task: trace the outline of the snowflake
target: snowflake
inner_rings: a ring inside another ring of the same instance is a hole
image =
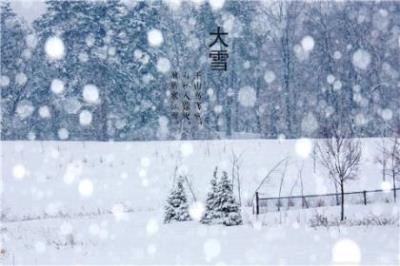
[[[62,128],[58,130],[58,135],[59,139],[64,140],[65,140],[69,138],[69,133],[67,129],[66,128]]]
[[[84,86],[82,95],[83,95],[84,100],[88,103],[96,104],[99,100],[99,92],[98,88],[94,85],[93,84],[89,84]]]
[[[205,211],[205,207],[204,203],[200,202],[194,202],[194,203],[190,205],[189,210],[189,214],[191,218],[195,221],[199,221],[201,220],[203,216]]]
[[[41,118],[45,118],[46,119],[51,117],[51,115],[50,110],[48,106],[41,106],[39,109],[39,114]]]
[[[347,264],[345,265],[354,264],[359,264],[361,260],[361,252],[359,247],[355,241],[348,239],[342,239],[335,243],[335,244],[332,251],[332,259],[334,264]]]
[[[269,70],[265,72],[264,76],[264,80],[269,84],[273,82],[276,78],[276,76],[274,72]]]
[[[67,98],[64,102],[63,109],[69,114],[77,114],[81,107],[81,104],[77,98],[73,97],[71,98]]]
[[[296,141],[295,146],[295,150],[298,156],[302,157],[303,158],[308,158],[312,151],[313,147],[312,141],[308,139],[304,138],[302,138],[297,140]]]
[[[362,70],[366,70],[371,62],[371,56],[367,51],[362,49],[359,49],[353,54],[352,58],[352,62],[355,67]]]
[[[37,38],[35,34],[30,34],[26,36],[25,41],[27,47],[32,49],[36,47],[37,43]]]
[[[0,86],[3,87],[7,87],[10,83],[10,78],[8,76],[4,75],[2,75],[0,79]]]
[[[82,126],[87,126],[91,124],[92,120],[92,113],[90,111],[86,110],[82,110],[79,116],[79,121]]]
[[[158,59],[156,67],[159,72],[165,74],[169,72],[171,67],[170,61],[167,58],[163,57]]]
[[[192,154],[194,150],[193,145],[189,142],[185,142],[181,144],[180,149],[182,156],[186,157]]]
[[[390,182],[388,181],[383,181],[381,184],[381,189],[386,192],[390,192],[392,188],[392,186]]]
[[[158,232],[159,228],[159,226],[157,220],[153,218],[152,218],[147,222],[146,229],[146,230],[149,235],[153,235]]]
[[[302,39],[301,44],[301,45],[304,51],[309,52],[311,52],[313,49],[315,44],[314,39],[310,36],[306,36]]]
[[[25,85],[28,79],[26,75],[25,74],[21,72],[22,73],[18,73],[15,77],[15,81],[17,85],[21,86]]]
[[[214,11],[217,10],[222,9],[225,3],[225,0],[210,0],[209,3],[213,11],[214,9]]]
[[[26,171],[25,167],[21,164],[18,164],[13,167],[13,176],[17,179],[23,179],[26,175]]]
[[[79,192],[82,196],[87,197],[91,196],[93,192],[93,182],[88,179],[84,179],[80,181],[78,189]]]
[[[54,37],[50,37],[46,40],[45,47],[45,51],[47,55],[50,59],[57,60],[64,58],[65,54],[65,47],[63,42],[59,37],[53,36]]]
[[[150,46],[155,47],[159,47],[163,42],[164,41],[163,36],[160,30],[156,29],[151,29],[147,34],[147,39]]]
[[[21,119],[25,119],[31,115],[33,113],[34,109],[34,108],[31,102],[27,100],[22,100],[17,106],[16,112]]]
[[[238,99],[240,104],[245,107],[252,107],[255,105],[256,101],[256,94],[255,89],[249,86],[245,86],[239,90]]]
[[[333,84],[335,80],[335,79],[334,75],[330,74],[327,76],[327,83],[329,84]]]
[[[54,79],[53,81],[52,79],[51,85],[50,87],[52,92],[56,94],[60,94],[63,93],[64,89],[64,82],[62,80],[58,79]]]

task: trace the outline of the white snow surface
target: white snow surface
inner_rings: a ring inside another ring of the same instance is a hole
[[[43,215],[51,204],[56,205],[58,211],[64,213],[95,212],[99,209],[111,211],[113,204],[122,203],[127,207],[137,210],[157,209],[162,206],[171,187],[174,174],[177,168],[178,173],[187,173],[197,200],[205,200],[210,185],[209,183],[216,165],[220,170],[226,170],[231,176],[232,166],[232,153],[238,155],[242,154],[240,162],[240,171],[242,198],[243,204],[249,204],[257,187],[270,170],[281,160],[288,158],[286,177],[283,184],[281,196],[288,196],[302,168],[304,194],[316,194],[334,192],[332,181],[328,179],[325,171],[313,158],[315,144],[313,139],[287,140],[256,140],[171,141],[135,142],[114,142],[6,141],[2,142],[3,208],[9,218]],[[346,183],[346,191],[355,191],[377,189],[382,187],[381,169],[377,161],[380,139],[362,139],[363,154],[358,179]],[[271,197],[278,196],[280,179],[286,165],[282,163],[265,184],[258,191]],[[84,197],[79,192],[79,182],[85,179],[92,180],[93,192],[90,197]],[[16,165],[22,166],[31,174],[23,179],[14,179],[13,170]],[[300,196],[300,187],[298,181],[291,194]],[[67,134],[60,133],[60,139],[68,138]],[[65,182],[65,178],[71,182]]]
[[[203,225],[195,221],[166,224],[162,224],[162,213],[155,211],[141,211],[125,213],[125,219],[118,219],[116,215],[108,214],[95,216],[49,219],[4,223],[2,233],[6,253],[3,258],[4,264],[71,265],[86,265],[91,264],[114,265],[118,264],[147,265],[273,265],[284,264],[307,265],[372,265],[393,265],[398,263],[399,233],[399,225],[375,226],[355,226],[309,227],[306,222],[316,211],[314,210],[271,213],[256,218],[245,210],[243,214],[245,219],[245,225],[229,227],[218,225]],[[390,204],[384,204],[386,214],[398,215],[397,209]],[[362,213],[368,217],[368,208],[357,207],[350,212]],[[323,214],[338,212],[338,207],[317,211]],[[272,223],[272,219],[279,220],[279,215],[283,217],[281,223]]]
[[[348,264],[399,264],[399,239],[398,206],[392,203],[370,203],[366,206],[360,205],[346,205],[347,223],[342,225],[311,227],[309,222],[319,214],[334,222],[338,220],[340,210],[337,206],[269,212],[256,217],[248,206],[259,183],[273,166],[283,158],[288,158],[285,181],[283,185],[282,196],[289,195],[298,175],[299,169],[303,169],[304,194],[333,192],[333,187],[325,172],[313,160],[309,144],[315,140],[254,140],[119,142],[7,141],[1,142],[2,182],[2,208],[1,247],[6,252],[0,260],[5,264],[55,265],[64,264],[164,264],[229,265],[246,264],[291,264],[314,265],[343,263]],[[240,226],[202,225],[198,221],[204,210],[204,202],[215,165],[231,174],[232,167],[232,153],[241,154],[240,170],[244,224]],[[194,221],[179,223],[163,224],[163,204],[171,187],[174,171],[187,174],[196,197],[195,201],[187,190],[190,206],[190,214]],[[391,186],[389,181],[382,183],[381,170],[375,159],[381,139],[362,139],[363,155],[358,179],[347,184],[346,191],[386,188]],[[259,191],[269,196],[277,196],[283,167],[279,168]],[[355,225],[364,218],[376,221],[392,220],[386,225]],[[300,194],[299,189],[296,185],[292,195]]]

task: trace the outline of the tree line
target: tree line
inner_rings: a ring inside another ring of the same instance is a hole
[[[400,6],[397,2],[255,1],[226,1],[223,9],[215,10],[207,2],[197,5],[184,1],[179,8],[173,8],[164,1],[139,1],[130,6],[118,0],[107,1],[46,1],[47,10],[30,25],[17,16],[8,2],[3,2],[1,8],[1,77],[2,129],[1,136],[3,140],[33,139],[42,140],[102,140],[206,139],[250,137],[271,138],[325,137],[332,136],[330,129],[332,122],[348,127],[350,137],[394,136],[399,119],[398,107],[400,103],[399,54],[400,44]],[[184,74],[202,71],[202,126],[182,126],[181,121],[174,121],[171,117],[169,85],[172,71]],[[226,41],[229,46],[228,70],[220,72],[210,70],[209,53],[210,32],[215,31],[219,25],[228,33]],[[55,36],[61,39],[65,47],[65,56],[59,60],[50,60],[45,52],[46,41]],[[99,102],[94,105],[83,100],[82,89],[90,83],[99,89]],[[162,33],[162,44],[156,47],[149,45],[148,32],[154,29]],[[63,91],[58,94],[51,90],[53,80],[62,81]],[[79,123],[83,110],[90,113],[89,123]],[[251,104],[243,104],[249,98],[255,98]]]

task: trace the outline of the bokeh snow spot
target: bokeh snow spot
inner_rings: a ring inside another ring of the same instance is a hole
[[[151,30],[147,32],[147,39],[150,46],[155,47],[159,47],[163,42],[164,41],[163,36],[160,30],[156,29],[151,29]]]
[[[157,233],[159,229],[159,225],[157,220],[153,218],[152,218],[147,222],[146,226],[146,230],[149,235],[153,235]]]
[[[327,83],[329,84],[333,84],[335,80],[335,76],[331,74],[330,73],[327,77]]]
[[[333,90],[338,91],[342,88],[342,82],[339,80],[335,80],[333,84]]]
[[[189,210],[189,214],[191,218],[195,221],[199,221],[201,220],[203,216],[205,211],[205,207],[204,203],[200,202],[194,202],[194,203],[190,205]]]
[[[13,172],[12,170],[14,178],[19,179],[19,180],[24,178],[26,175],[26,171],[25,167],[21,164],[18,164],[13,167]]]
[[[180,149],[182,156],[186,157],[191,155],[193,152],[193,145],[189,142],[185,142],[181,144]]]
[[[51,85],[52,86],[50,86],[53,93],[57,94],[61,94],[64,90],[64,82],[59,79],[54,79],[53,81],[52,79]]]
[[[171,67],[170,61],[166,58],[164,57],[162,57],[158,59],[156,66],[158,71],[161,73],[165,74],[169,72]]]
[[[10,82],[10,78],[8,76],[4,75],[2,75],[0,79],[0,85],[1,87],[5,87],[9,86]]]
[[[212,9],[213,10],[215,11],[220,9],[223,8],[224,4],[225,4],[225,0],[209,0],[208,2]]]
[[[304,51],[309,52],[313,50],[315,44],[314,39],[310,36],[305,36],[301,41],[301,45]]]
[[[302,138],[297,140],[296,141],[295,146],[295,150],[298,156],[302,157],[303,158],[308,158],[311,152],[312,152],[313,146],[312,142],[310,139]]]
[[[17,106],[16,112],[21,119],[25,119],[32,115],[35,109],[33,105],[30,101],[26,100],[22,100]]]
[[[244,86],[246,87],[242,87],[239,91],[238,98],[240,104],[245,107],[252,107],[255,105],[256,101],[256,92],[253,88],[249,86]]]
[[[269,84],[273,82],[276,78],[276,76],[274,72],[269,70],[265,72],[264,76],[264,80]]]
[[[28,79],[25,73],[19,72],[21,73],[16,74],[15,79],[16,84],[20,86],[24,86],[26,83]]]
[[[383,181],[381,184],[381,189],[386,192],[389,192],[392,188],[392,186],[390,182],[388,181]]]
[[[66,184],[71,184],[81,176],[83,169],[83,165],[82,161],[78,160],[76,160],[69,164],[68,165],[65,173],[63,179]]]
[[[62,59],[65,55],[65,47],[63,41],[58,37],[54,36],[47,38],[45,45],[45,51],[47,55],[49,58],[54,60],[58,60]]]
[[[385,108],[384,110],[383,108],[381,115],[384,120],[387,121],[391,120],[393,116],[393,113],[391,109],[389,109]]]
[[[41,106],[39,109],[39,114],[41,118],[46,119],[51,117],[51,115],[49,107],[45,105],[46,106]]]
[[[84,179],[80,181],[78,189],[80,194],[85,197],[88,197],[92,195],[93,191],[93,182],[88,179]]]
[[[342,239],[338,241],[337,241],[334,246],[332,252],[332,262],[336,264],[348,264],[346,265],[355,264],[359,264],[361,260],[361,252],[359,247],[356,242],[350,239]]]
[[[366,70],[370,64],[371,62],[371,57],[370,53],[365,50],[361,49],[359,49],[353,54],[352,58],[352,62],[355,67],[362,70]]]
[[[92,113],[90,111],[86,110],[82,110],[79,116],[79,121],[82,126],[87,126],[91,124],[92,120]]]
[[[93,84],[89,84],[84,86],[82,95],[83,95],[84,100],[88,103],[90,103],[95,104],[99,102],[99,92],[98,88],[94,85]]]
[[[308,135],[312,134],[314,132],[318,129],[318,122],[313,113],[309,112],[305,117],[303,117],[301,124],[302,132]]]
[[[58,136],[60,140],[65,140],[69,138],[69,131],[65,128],[60,128],[58,131]]]

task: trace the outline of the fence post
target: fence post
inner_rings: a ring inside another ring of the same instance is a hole
[[[363,192],[364,204],[364,205],[368,205],[367,204],[366,191],[364,190]]]
[[[258,192],[255,192],[256,204],[256,215],[260,214],[259,213],[259,196]]]

